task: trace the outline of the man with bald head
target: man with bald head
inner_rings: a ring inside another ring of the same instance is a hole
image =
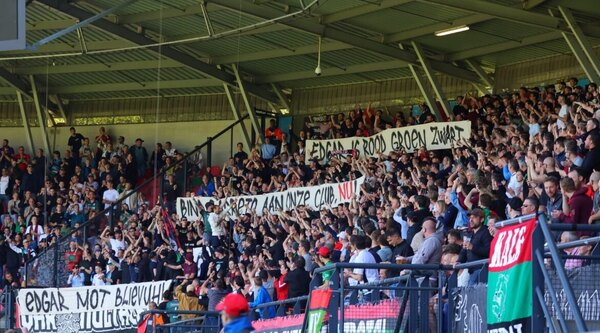
[[[542,164],[541,169],[537,170],[533,160],[528,158],[526,159],[528,167],[528,176],[531,181],[536,184],[540,184],[544,183],[547,177],[554,177],[560,179],[560,174],[556,170],[556,163],[553,157],[547,157],[541,162]]]
[[[432,217],[426,217],[422,225],[422,229],[424,240],[417,252],[411,257],[405,258],[411,261],[412,264],[438,264],[441,262],[442,250],[442,242],[437,233],[436,232],[436,220]]]
[[[560,175],[556,170],[556,162],[554,158],[552,157],[546,157],[543,161],[543,166],[546,176],[553,177],[560,177]]]

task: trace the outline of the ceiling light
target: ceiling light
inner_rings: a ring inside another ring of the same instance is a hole
[[[435,36],[437,36],[439,37],[457,33],[469,30],[469,26],[463,25],[462,26],[454,27],[451,28],[438,31],[435,32]]]

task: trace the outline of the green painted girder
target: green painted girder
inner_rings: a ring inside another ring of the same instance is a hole
[[[186,53],[169,46],[162,46],[160,49],[156,47],[149,48],[155,52],[160,52],[165,57],[170,58],[179,62],[186,66],[232,86],[236,87],[237,84],[235,76],[226,71],[220,70],[213,65],[204,62]],[[155,41],[145,36],[139,34],[122,26],[113,23],[106,20],[98,20],[91,24],[103,30],[135,44],[140,45],[153,45]],[[37,0],[44,4],[61,12],[81,20],[88,18],[95,15],[84,10],[69,4],[63,3],[58,3],[53,0]],[[248,93],[265,100],[277,104],[278,100],[277,96],[268,89],[264,87],[260,87],[254,84],[246,82],[245,87]]]
[[[559,29],[564,28],[564,24],[560,19],[544,14],[528,11],[522,9],[505,6],[488,1],[474,0],[419,0],[426,3],[431,3],[462,10],[489,15],[506,20],[523,24],[544,27],[550,29]]]
[[[353,35],[341,30],[306,20],[301,20],[297,19],[278,23],[298,30],[317,35],[333,40],[351,45],[355,47],[388,56],[402,61],[408,63],[419,65],[416,55],[411,52],[402,50],[365,38]],[[212,0],[213,3],[234,10],[242,10],[243,13],[264,19],[273,19],[279,17],[282,13],[267,7],[259,6],[246,2],[240,7],[239,1],[233,0]],[[444,62],[432,60],[431,65],[435,70],[464,80],[478,82],[479,78],[476,73]]]
[[[557,31],[550,31],[542,34],[526,37],[519,41],[512,40],[508,41],[480,47],[465,50],[446,55],[444,58],[449,61],[454,61],[472,58],[494,53],[536,44],[542,43],[561,38],[561,33]]]
[[[219,86],[221,82],[215,79],[191,79],[187,80],[150,81],[144,82],[136,82],[114,83],[81,85],[50,87],[50,93],[67,95],[71,94],[100,92],[119,91],[146,90],[152,90],[156,91],[160,86],[160,89],[174,89],[193,88],[212,87]]]
[[[121,24],[134,24],[163,19],[176,18],[197,15],[202,15],[202,4],[196,4],[186,7],[182,10],[170,7],[159,10],[126,15],[117,16],[116,23]],[[209,2],[207,2],[207,11],[210,12],[221,10],[220,8],[214,6]]]
[[[354,74],[376,71],[388,70],[400,68],[406,66],[406,63],[398,60],[394,60],[390,61],[387,61],[349,66],[344,69],[334,67],[328,68],[324,68],[319,78],[332,76]],[[314,70],[295,72],[261,76],[256,78],[257,83],[271,83],[307,79],[316,78]]]
[[[330,24],[336,22],[341,21],[355,17],[364,15],[368,14],[385,9],[402,5],[415,0],[383,0],[375,4],[374,2],[340,11],[336,13],[331,14],[320,17],[319,21],[323,24]]]

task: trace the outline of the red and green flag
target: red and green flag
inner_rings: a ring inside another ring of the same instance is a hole
[[[488,332],[523,332],[530,331],[533,301],[532,294],[532,235],[537,223],[535,218],[528,221],[499,229],[491,244],[488,281],[487,314]]]
[[[312,291],[311,291],[308,315],[308,323],[306,332],[311,333],[320,333],[324,320],[326,320],[327,311],[329,303],[331,296],[331,289],[317,289]]]

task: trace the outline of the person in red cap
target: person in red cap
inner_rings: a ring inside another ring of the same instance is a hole
[[[317,262],[320,267],[328,266],[333,264],[330,258],[331,257],[331,253],[330,249],[326,246],[321,246],[317,251]],[[321,274],[323,283],[322,287],[327,288],[333,274],[335,270],[333,269],[324,272]]]
[[[235,293],[231,293],[226,296],[223,299],[216,307],[217,311],[221,312],[221,317],[223,325],[222,333],[251,333],[254,329],[251,324],[249,316],[249,303],[243,295]]]

